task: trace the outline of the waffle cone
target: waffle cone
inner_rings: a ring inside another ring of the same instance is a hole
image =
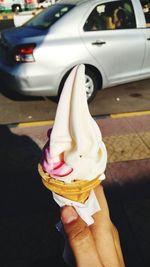
[[[84,203],[87,199],[89,197],[90,191],[99,185],[101,181],[100,182],[99,177],[96,178],[90,181],[86,180],[76,180],[72,182],[68,183],[62,182],[64,181],[57,180],[51,177],[50,176],[49,174],[43,171],[41,164],[38,164],[38,171],[42,178],[42,181],[45,186],[45,187],[63,197],[77,202]]]

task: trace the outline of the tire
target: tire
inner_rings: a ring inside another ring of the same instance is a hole
[[[94,99],[99,88],[99,84],[98,79],[96,75],[93,70],[89,69],[91,68],[86,68],[85,73],[85,81],[86,91],[87,99],[88,103],[92,102],[93,98]]]
[[[14,4],[12,7],[12,12],[17,13],[17,12],[21,12],[22,10],[21,6],[18,4]]]

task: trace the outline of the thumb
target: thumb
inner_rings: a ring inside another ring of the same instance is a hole
[[[67,237],[71,248],[75,257],[77,267],[91,267],[95,266],[99,267],[101,266],[99,258],[91,232],[89,228],[86,224],[78,215],[73,207],[69,206],[66,206],[62,208],[61,213],[61,218],[64,228]]]

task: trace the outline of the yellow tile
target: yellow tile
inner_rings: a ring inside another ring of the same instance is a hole
[[[13,13],[1,13],[0,16],[0,20],[13,19]]]
[[[9,14],[8,14],[7,18],[9,19],[13,19],[13,14],[11,13]]]
[[[134,160],[138,160],[143,159],[150,158],[150,150],[147,145],[143,142],[142,138],[138,136],[139,135],[133,133],[133,134],[122,135],[116,136],[105,137],[104,139],[104,143],[105,142],[108,154],[108,162],[112,163],[113,162],[117,162]],[[144,133],[144,135],[149,137],[149,134]]]
[[[150,149],[150,132],[146,132],[142,133],[139,133],[139,135],[147,147]]]

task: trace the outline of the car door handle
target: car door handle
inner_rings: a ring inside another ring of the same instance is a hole
[[[148,40],[149,41],[150,41],[150,37],[146,39]]]
[[[103,45],[107,43],[104,41],[95,41],[97,42],[93,42],[92,45]]]

